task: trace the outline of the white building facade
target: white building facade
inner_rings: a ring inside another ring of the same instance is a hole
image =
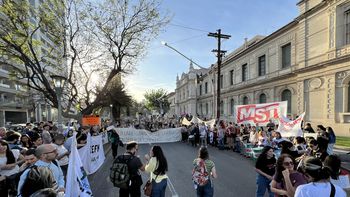
[[[332,126],[338,135],[350,135],[350,15],[350,0],[303,0],[297,3],[300,13],[294,20],[278,30],[267,36],[257,36],[247,41],[239,48],[226,56],[223,60],[221,71],[221,100],[220,104],[221,118],[234,122],[234,107],[237,105],[262,103],[278,101],[288,101],[288,115],[293,118],[305,111],[306,113],[304,120],[315,126],[320,123],[326,126]],[[199,116],[203,118],[212,118],[216,116],[216,84],[216,66],[207,71],[190,68],[188,74],[184,74],[177,81],[175,110],[177,115],[186,113]],[[197,79],[195,75],[202,72],[203,77]]]

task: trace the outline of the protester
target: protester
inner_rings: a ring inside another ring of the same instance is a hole
[[[3,140],[0,140],[0,165],[1,175],[7,178],[3,180],[0,183],[2,190],[1,188],[0,196],[7,196],[9,193],[12,194],[16,191],[15,184],[16,186],[15,180],[11,179],[10,179],[12,175],[14,175],[19,172],[19,167],[16,162],[18,158],[19,154],[19,151],[17,150],[12,151],[9,146],[7,142]]]
[[[35,155],[35,149],[31,148],[26,151],[25,150],[24,156],[24,160],[25,162],[20,166],[19,171],[21,172],[25,170],[29,167],[31,166],[38,160],[36,156]]]
[[[33,142],[32,144],[30,137],[26,134],[23,134],[20,139],[20,141],[22,148],[26,148],[28,149],[32,147],[33,146]]]
[[[41,189],[50,188],[56,190],[57,190],[57,183],[49,167],[38,166],[34,166],[29,170],[28,171],[25,181],[24,181],[20,191],[19,194],[22,197],[31,197],[31,195]]]
[[[110,137],[109,139],[111,143],[111,147],[113,159],[114,158],[118,155],[118,147],[119,145],[123,146],[123,144],[120,139],[119,135],[115,129],[112,129],[110,132]]]
[[[55,159],[57,155],[57,150],[53,145],[49,144],[44,144],[37,147],[36,152],[36,156],[39,160],[34,165],[39,166],[48,167],[53,174],[55,180],[58,185],[58,192],[64,192],[65,190],[64,184],[65,184],[63,173],[60,167],[55,160]],[[24,171],[20,178],[20,180],[18,186],[18,191],[21,191],[21,189],[27,177],[29,170],[28,168],[26,171]]]
[[[330,175],[329,172],[328,168],[324,168],[322,162],[319,158],[311,157],[309,157],[304,160],[303,165],[303,170],[308,179],[309,183],[307,184],[301,185],[297,188],[295,193],[295,197],[327,197],[332,196],[332,192],[333,196],[338,197],[346,197],[346,194],[343,189],[336,185],[332,184],[329,180]],[[332,188],[334,188],[334,193],[332,191]]]
[[[52,142],[52,138],[50,132],[50,125],[47,123],[43,125],[42,136],[43,144],[50,144]]]
[[[344,183],[343,184],[341,178],[347,181],[344,181],[348,183],[349,183],[349,174],[345,171],[341,169],[341,162],[340,158],[336,155],[330,155],[328,156],[327,156],[324,162],[324,166],[328,168],[330,171],[330,182],[334,184],[335,185],[337,185],[342,188],[348,192],[350,191],[350,186],[349,184],[345,185]]]
[[[145,158],[148,162],[146,166],[145,167],[145,171],[150,173],[150,179],[152,184],[152,188],[151,197],[165,197],[165,192],[167,185],[167,177],[166,173],[168,170],[168,166],[167,161],[160,146],[153,146],[150,151],[149,155],[145,155]]]
[[[294,150],[294,146],[292,142],[288,141],[282,141],[280,144],[281,148],[282,146],[281,153],[282,154],[286,154],[290,155],[293,159],[299,158],[297,157],[302,156],[297,152],[299,151]]]
[[[315,133],[315,132],[310,123],[306,123],[305,128],[304,126],[304,131],[306,131],[308,133]]]
[[[327,149],[327,153],[330,155],[334,154],[333,153],[333,148],[336,142],[336,137],[334,132],[332,128],[333,127],[327,127],[326,130],[327,134],[328,132],[329,139]]]
[[[207,148],[202,146],[199,150],[198,154],[198,158],[194,159],[193,163],[194,167],[193,171],[201,167],[201,162],[205,163],[204,164],[204,168],[205,174],[208,176],[205,178],[207,181],[207,183],[203,185],[196,185],[196,187],[197,197],[210,197],[214,196],[214,191],[213,184],[211,178],[211,177],[216,178],[218,177],[216,170],[215,165],[213,161],[209,159],[209,153]]]
[[[273,197],[274,195],[271,190],[270,187],[270,183],[273,179],[273,177],[272,177],[275,173],[276,158],[274,156],[273,148],[269,146],[265,146],[262,152],[259,156],[255,165],[255,169],[257,173],[257,179],[256,184],[257,182],[257,187],[256,196],[259,197],[263,197],[265,194],[267,188],[270,197]]]
[[[235,129],[232,122],[229,122],[229,126],[227,127],[226,132],[227,143],[230,150],[234,150],[234,141],[236,137]]]
[[[64,139],[65,139],[63,134],[59,134],[54,137],[54,145],[56,145],[57,152],[57,156],[56,158],[58,161],[58,163],[62,170],[64,176],[66,176],[68,168],[69,159],[68,157],[70,153],[64,146]]]
[[[306,142],[305,138],[298,136],[294,138],[294,142],[295,150],[298,151],[298,154],[304,154],[307,150]]]
[[[224,142],[224,138],[226,127],[224,121],[221,120],[219,124],[218,133],[218,146],[219,150],[224,150],[225,147]]]
[[[325,159],[328,155],[328,154],[325,149],[319,147],[319,142],[313,139],[309,142],[309,146],[311,149],[310,157],[311,156],[313,156],[320,159],[322,161],[326,160]]]
[[[287,141],[286,140],[284,137],[283,139],[280,132],[275,132],[275,136],[272,140],[272,146],[274,147],[278,147],[278,144],[283,141]]]
[[[200,136],[200,142],[201,146],[207,146],[207,136],[208,130],[204,122],[203,122],[199,128]]]
[[[0,127],[0,139],[2,139],[6,137],[6,132],[7,132],[5,127]]]
[[[300,173],[296,171],[296,167],[294,158],[287,154],[282,154],[278,159],[277,161],[275,174],[271,183],[271,190],[275,195],[275,197],[282,196],[294,196],[295,191],[298,186],[307,183],[306,179],[303,174]]]
[[[145,167],[142,163],[139,157],[135,155],[138,150],[138,145],[136,141],[131,141],[127,143],[126,147],[126,151],[123,155],[119,155],[116,159],[125,160],[130,160],[128,163],[129,170],[130,176],[130,183],[127,185],[130,186],[126,189],[122,188],[120,188],[119,193],[119,197],[129,197],[140,197],[141,193],[140,189],[142,184],[143,184],[141,175],[140,174],[139,170],[144,171]]]
[[[269,145],[268,136],[267,138],[266,132],[261,130],[260,132],[259,130],[258,137],[258,141],[257,145],[260,146],[265,146]]]
[[[32,138],[33,145],[32,148],[36,148],[41,145],[42,145],[42,139],[40,135],[41,134],[35,134]]]

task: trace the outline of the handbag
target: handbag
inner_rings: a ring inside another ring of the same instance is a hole
[[[152,182],[149,180],[148,180],[143,188],[144,194],[146,196],[151,196],[152,190]]]
[[[146,183],[144,187],[143,186],[144,195],[147,196],[151,196],[152,192],[152,178],[150,178]],[[158,174],[155,179],[156,180],[158,176]]]

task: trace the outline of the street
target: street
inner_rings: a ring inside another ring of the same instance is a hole
[[[209,151],[210,157],[215,163],[219,178],[214,180],[214,196],[222,197],[245,196],[249,197],[255,195],[255,179],[254,162],[238,154],[231,151],[220,151],[215,148],[209,147]],[[193,160],[197,155],[198,149],[182,142],[178,142],[176,143],[172,143],[160,144],[167,158],[169,169],[168,175],[175,188],[176,191],[180,197],[195,197],[196,195],[191,178],[192,164]],[[113,160],[111,155],[111,151],[109,151],[104,164],[97,172],[89,177],[90,183],[94,196],[99,197],[114,197],[118,196],[118,188],[114,188],[108,177],[109,175],[109,169]],[[144,163],[144,155],[149,152],[151,145],[140,145],[138,154]],[[144,184],[147,181],[148,175],[145,173],[142,174]],[[168,186],[166,193],[166,196],[172,197]],[[118,153],[122,153],[125,148],[119,148]]]

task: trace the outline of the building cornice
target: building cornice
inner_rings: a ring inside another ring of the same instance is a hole
[[[294,20],[293,21],[284,26],[256,43],[244,50],[230,57],[230,56],[224,59],[222,64],[222,68],[223,67],[228,64],[235,60],[236,60],[252,51],[266,43],[291,29],[296,26],[299,22],[300,21]]]
[[[323,1],[317,5],[303,13],[296,18],[295,19],[296,21],[300,21],[313,14],[327,6],[327,1],[325,0]],[[302,1],[297,4],[298,5],[300,3],[304,2]]]

